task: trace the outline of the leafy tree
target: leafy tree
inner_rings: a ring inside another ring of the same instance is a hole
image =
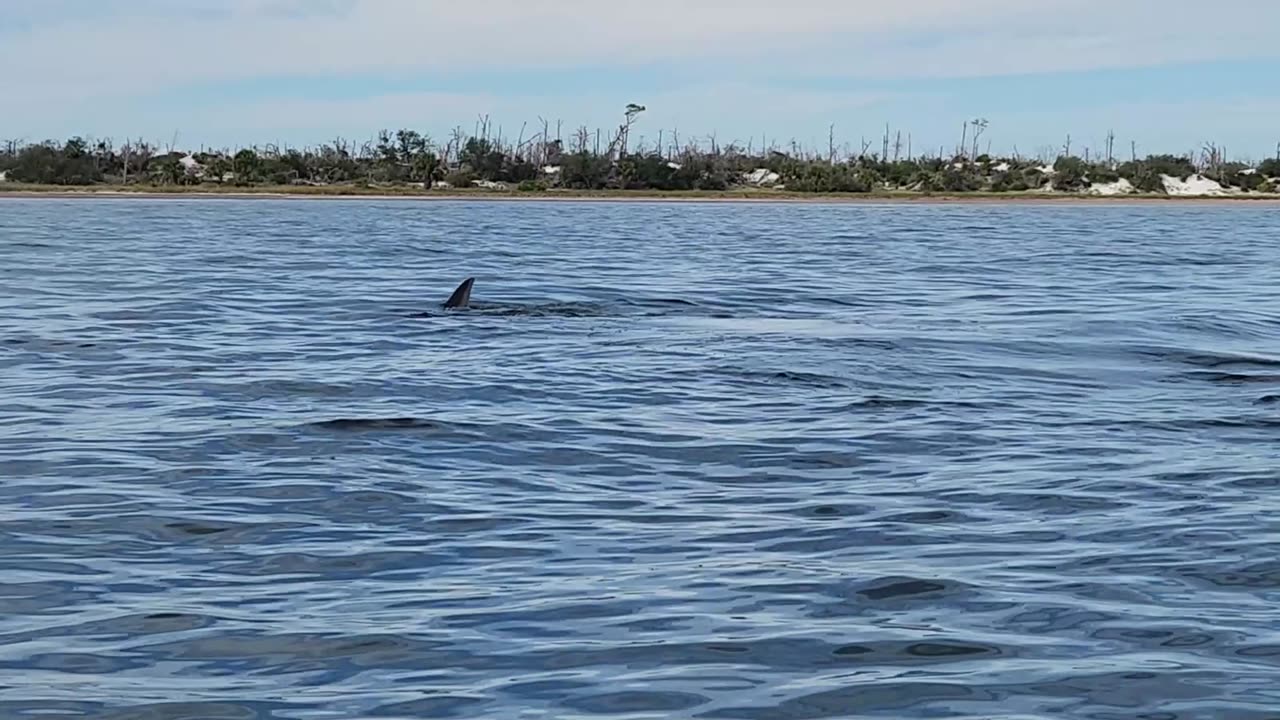
[[[168,153],[153,160],[149,165],[149,169],[153,182],[159,185],[181,185],[188,184],[186,169],[180,161],[181,155],[177,153]]]
[[[261,161],[255,149],[246,148],[237,152],[232,159],[232,171],[235,175],[235,184],[240,185],[246,185],[259,182],[261,178]]]
[[[10,179],[21,182],[62,185],[84,185],[100,182],[103,178],[92,157],[87,153],[87,145],[81,138],[74,138],[59,148],[51,141],[23,148],[12,162],[8,174]]]

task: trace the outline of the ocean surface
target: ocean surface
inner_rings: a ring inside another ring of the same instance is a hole
[[[813,720],[828,718],[1255,720],[1280,717],[1280,218],[1274,205],[895,205],[46,198],[0,200],[0,718],[151,720],[546,718]],[[442,312],[440,303],[465,277],[476,277],[470,311]]]

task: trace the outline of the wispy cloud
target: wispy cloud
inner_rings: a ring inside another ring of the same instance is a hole
[[[619,103],[638,101],[650,105],[653,124],[810,135],[820,124],[858,112],[937,109],[938,81],[1041,74],[1050,97],[1055,73],[1118,69],[1234,59],[1273,62],[1280,58],[1273,34],[1280,25],[1280,4],[1248,0],[1218,0],[1210,6],[1194,0],[916,0],[892,2],[881,0],[591,0],[490,0],[481,6],[449,0],[8,0],[0,28],[0,66],[9,68],[0,102],[0,124],[31,132],[89,121],[114,128],[129,124],[327,133],[449,117],[463,123],[482,111],[519,121],[551,113],[575,122],[609,125]],[[576,87],[574,77],[586,68],[614,78],[612,89]],[[254,94],[242,87],[307,82],[307,92]],[[1259,86],[1258,96],[1276,97],[1277,89]],[[971,112],[958,98],[949,112]],[[398,78],[402,87],[384,88],[386,78]],[[1099,97],[1102,106],[1122,99]]]
[[[1211,17],[1189,0],[1132,0],[1126,4],[1097,0],[916,0],[907,3],[876,0],[699,0],[648,0],[644,3],[559,0],[552,4],[512,0],[491,0],[482,6],[443,0],[231,0],[56,2],[58,21],[46,5],[19,1],[33,19],[0,46],[0,64],[23,68],[20,88],[56,81],[84,94],[145,93],[188,83],[262,77],[353,75],[387,71],[435,73],[484,68],[561,68],[581,65],[626,66],[704,62],[733,63],[852,76],[966,75],[1122,66],[1266,52],[1276,54],[1268,34],[1280,24],[1280,7],[1251,0],[1219,0]],[[1209,33],[1197,20],[1213,22]]]

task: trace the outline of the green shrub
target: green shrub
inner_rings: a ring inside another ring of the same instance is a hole
[[[917,181],[922,167],[915,161],[900,161],[885,164],[879,173],[884,180],[896,187],[900,187],[912,184]]]
[[[1205,177],[1214,180],[1224,187],[1239,187],[1245,189],[1250,189],[1257,186],[1261,181],[1256,172],[1244,172],[1249,169],[1246,164],[1235,162],[1229,162],[1204,172]]]
[[[1152,155],[1142,162],[1157,173],[1176,177],[1184,181],[1196,172],[1195,168],[1190,159],[1184,156],[1164,155]]]
[[[1020,177],[1023,183],[1030,189],[1039,189],[1049,184],[1050,177],[1037,166],[1027,167],[1020,171]]]
[[[1021,192],[1031,189],[1024,177],[1021,173],[1000,172],[993,175],[990,189],[994,192]]]
[[[686,177],[677,177],[677,170],[670,167],[665,158],[656,153],[642,154],[629,154],[620,159],[618,168],[621,187],[627,189],[645,189],[650,188],[667,190],[688,188],[679,186],[686,184]]]
[[[1267,181],[1260,173],[1254,172],[1255,173],[1239,174],[1234,185],[1244,190],[1252,192],[1257,190]]]
[[[1166,192],[1161,174],[1156,167],[1144,161],[1134,162],[1130,161],[1122,164],[1119,168],[1120,176],[1129,180],[1136,190],[1143,193],[1153,193],[1162,194]]]
[[[610,175],[611,164],[608,158],[594,155],[588,152],[579,152],[563,156],[561,163],[561,182],[566,187],[577,189],[599,189],[605,187]]]
[[[1073,192],[1086,188],[1086,177],[1089,167],[1082,159],[1070,156],[1060,156],[1054,164],[1055,173],[1052,180],[1054,190]]]
[[[477,179],[476,174],[467,168],[460,168],[447,173],[444,180],[453,188],[463,188],[472,187],[473,181]]]
[[[1120,175],[1117,171],[1106,165],[1102,164],[1093,164],[1088,171],[1088,179],[1093,184],[1101,184],[1114,183],[1120,179]]]
[[[9,179],[19,182],[66,185],[85,185],[100,181],[103,175],[95,166],[93,159],[84,152],[82,144],[72,140],[62,148],[56,147],[51,141],[43,144],[29,146],[21,150],[9,164]]]
[[[1260,172],[1252,170],[1242,163],[1229,163],[1209,176],[1224,186],[1238,187],[1247,191],[1255,191],[1266,181],[1266,177]]]
[[[1052,186],[1062,191],[1081,191],[1090,183],[1111,183],[1124,177],[1143,193],[1164,193],[1162,174],[1185,180],[1197,171],[1188,156],[1155,155],[1114,167],[1071,157],[1056,158],[1052,176],[1037,169],[1042,161],[1024,158],[937,156],[894,160],[870,153],[836,164],[820,158],[769,150],[754,153],[735,147],[707,152],[689,148],[674,168],[663,153],[647,151],[625,154],[616,161],[602,147],[593,153],[583,132],[573,153],[559,140],[537,145],[512,146],[499,139],[467,138],[442,146],[413,130],[393,132],[381,131],[376,142],[358,149],[342,140],[313,149],[266,148],[200,152],[194,156],[205,168],[205,182],[219,183],[226,174],[237,186],[267,183],[426,183],[442,179],[457,187],[471,187],[476,179],[502,181],[524,192],[539,192],[551,187],[594,189],[722,190],[737,184],[742,175],[763,167],[778,173],[789,189],[813,192],[870,192],[883,186],[952,193],[980,191],[1019,192]],[[184,152],[162,152],[141,142],[118,150],[109,141],[91,143],[75,136],[67,141],[48,141],[35,145],[10,144],[0,152],[0,167],[11,180],[41,183],[78,184],[102,182],[171,185],[199,182],[180,165]],[[1264,161],[1254,173],[1240,163],[1226,163],[1204,174],[1225,186],[1254,191],[1274,190],[1280,179],[1280,157]],[[544,177],[537,166],[545,163],[561,167],[557,176]],[[446,161],[456,162],[460,169],[446,173]]]
[[[697,189],[712,191],[722,191],[729,189],[729,180],[725,173],[721,170],[716,170],[705,173],[696,183]]]
[[[980,190],[983,184],[983,179],[969,168],[960,168],[948,167],[942,170],[928,173],[922,178],[921,189],[927,192],[972,192]]]

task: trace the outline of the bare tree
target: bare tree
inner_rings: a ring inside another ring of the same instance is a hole
[[[645,106],[634,103],[629,103],[625,108],[623,124],[619,127],[617,143],[617,154],[620,159],[627,151],[630,130],[637,117],[646,110]]]
[[[987,129],[989,122],[984,118],[978,118],[969,122],[974,126],[974,133],[972,141],[973,150],[970,159],[972,160],[976,159],[977,154],[978,142],[981,135]]]
[[[540,164],[546,163],[548,154],[547,149],[547,145],[550,141],[549,136],[549,122],[540,116],[539,119],[542,125],[542,130],[541,134],[542,138],[542,147]]]
[[[446,163],[461,162],[461,154],[466,140],[465,133],[461,126],[455,126],[452,132],[446,153]]]
[[[1215,143],[1209,142],[1204,145],[1201,155],[1203,169],[1212,172],[1220,171],[1226,161],[1226,151],[1225,147],[1219,148]]]

